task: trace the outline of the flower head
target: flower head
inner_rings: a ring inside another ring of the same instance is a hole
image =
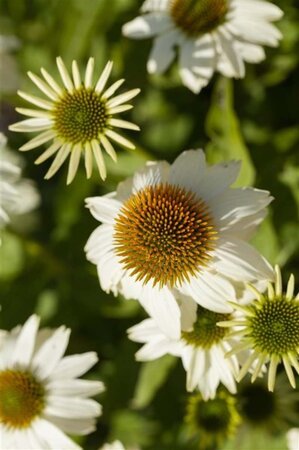
[[[69,340],[70,330],[62,326],[56,330],[38,330],[39,320],[37,316],[31,316],[23,326],[1,335],[0,348],[0,430],[2,447],[8,450],[19,448],[29,449],[77,450],[81,448],[67,437],[63,432],[74,434],[87,434],[93,431],[95,427],[95,418],[101,414],[101,406],[93,400],[86,398],[103,391],[103,383],[95,381],[77,379],[98,361],[94,352],[63,357]]]
[[[29,77],[35,84],[48,98],[47,100],[19,91],[19,95],[26,100],[41,109],[33,109],[17,108],[18,112],[30,118],[10,126],[11,131],[24,132],[40,132],[40,134],[21,147],[20,150],[25,151],[30,150],[52,140],[50,147],[35,161],[38,165],[55,154],[55,158],[45,177],[47,179],[51,178],[59,169],[65,160],[70,156],[67,183],[71,183],[76,174],[82,153],[84,153],[86,174],[88,178],[92,175],[93,159],[96,163],[102,180],[106,179],[106,168],[102,152],[103,148],[115,162],[117,156],[111,141],[117,142],[125,147],[133,149],[135,145],[118,133],[115,128],[138,130],[138,126],[130,122],[112,117],[133,107],[125,103],[140,93],[140,89],[134,89],[114,97],[112,96],[125,80],[121,79],[104,90],[112,69],[112,62],[108,62],[97,82],[93,84],[94,58],[89,59],[83,81],[81,78],[76,60],[72,64],[72,78],[68,72],[60,56],[57,60],[58,69],[63,83],[63,87],[59,86],[49,73],[42,69],[40,70],[44,79],[28,71]]]
[[[237,373],[239,365],[236,357],[225,358],[225,354],[232,348],[232,343],[227,337],[227,330],[217,326],[217,321],[229,319],[230,315],[217,313],[196,305],[190,297],[177,295],[177,300],[182,311],[181,320],[182,333],[179,339],[171,338],[159,328],[153,319],[147,319],[129,329],[128,333],[131,340],[146,344],[136,353],[136,359],[140,361],[154,360],[166,354],[170,354],[180,357],[187,374],[186,388],[190,392],[199,389],[204,400],[215,397],[218,384],[222,382],[231,393],[236,393],[236,385],[233,377]]]
[[[234,435],[241,420],[237,410],[236,399],[231,395],[223,390],[219,390],[215,398],[205,401],[200,394],[197,394],[190,396],[187,406],[187,412],[185,420],[190,429],[190,433],[198,438],[199,444],[199,449],[201,450],[218,448],[224,444],[226,440]]]
[[[298,424],[299,420],[299,412],[298,408],[299,392],[291,388],[283,371],[277,377],[276,384],[274,392],[270,392],[267,387],[267,383],[263,379],[259,378],[252,384],[249,379],[245,379],[238,387],[237,400],[240,414],[249,433],[255,429],[262,430],[269,435],[275,435],[284,433],[292,426]]]
[[[299,363],[298,359],[299,349],[299,293],[295,298],[294,293],[294,276],[291,275],[288,282],[286,294],[282,290],[281,272],[277,265],[275,268],[275,282],[274,286],[269,283],[267,293],[263,294],[249,284],[248,287],[255,293],[256,298],[252,303],[247,306],[242,306],[235,304],[236,309],[241,309],[242,316],[237,320],[225,321],[218,324],[226,327],[235,326],[240,326],[239,330],[237,334],[241,339],[241,343],[234,348],[231,353],[237,353],[238,351],[246,349],[252,352],[244,364],[238,376],[238,380],[241,380],[250,369],[256,364],[252,376],[254,382],[261,372],[264,363],[270,362],[268,377],[268,387],[270,391],[274,391],[275,380],[277,367],[280,362],[283,362],[290,383],[295,389],[295,379],[292,368],[293,367],[299,375]]]
[[[23,179],[21,176],[20,160],[12,152],[6,148],[6,137],[0,132],[0,230],[16,216],[19,216],[32,210],[38,206],[40,199],[39,195],[31,180]]]
[[[125,297],[138,299],[147,311],[171,337],[180,338],[180,309],[175,298],[174,289],[191,297],[204,308],[221,313],[233,311],[227,300],[236,298],[235,285],[245,278],[249,281],[273,278],[272,270],[260,254],[246,242],[265,215],[265,208],[271,200],[268,192],[254,189],[231,189],[230,185],[236,178],[239,171],[239,163],[233,162],[207,167],[203,151],[184,151],[171,166],[167,162],[152,163],[118,186],[117,191],[103,197],[87,198],[86,203],[94,217],[103,223],[91,235],[86,245],[87,258],[97,266],[101,286],[106,292],[122,293]]]
[[[228,77],[242,78],[245,74],[245,67],[244,62],[257,63],[263,60],[265,56],[262,46],[266,45],[276,47],[281,37],[281,32],[270,23],[281,18],[282,12],[277,6],[267,1],[251,0],[146,0],[143,5],[142,10],[143,14],[123,26],[123,34],[134,39],[155,38],[154,45],[148,63],[148,72],[153,73],[163,73],[169,66],[175,57],[175,46],[179,48],[179,69],[183,84],[196,93],[207,85],[214,72],[218,71]]]

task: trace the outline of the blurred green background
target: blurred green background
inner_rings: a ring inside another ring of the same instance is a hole
[[[146,63],[152,41],[131,41],[121,36],[121,26],[136,16],[141,3],[135,0],[2,0],[0,28],[3,35],[12,35],[18,38],[19,44],[2,66],[1,130],[9,137],[9,147],[15,150],[29,139],[27,135],[7,132],[7,125],[19,119],[13,108],[21,103],[16,94],[16,88],[35,93],[34,86],[25,74],[28,70],[38,73],[41,66],[57,77],[55,57],[61,55],[69,68],[72,60],[77,59],[80,69],[84,69],[89,56],[96,58],[96,74],[100,72],[109,58],[114,61],[112,81],[125,77],[125,89],[139,87],[143,90],[134,102],[135,108],[122,116],[141,126],[141,133],[127,133],[137,146],[135,151],[118,150],[119,160],[117,165],[107,159],[108,177],[104,184],[96,174],[87,182],[82,165],[71,187],[66,186],[66,164],[50,182],[42,180],[50,162],[37,166],[33,163],[41,149],[26,153],[25,175],[35,180],[42,197],[41,207],[23,226],[11,227],[3,233],[3,244],[0,250],[0,288],[2,309],[0,319],[0,327],[7,329],[25,321],[34,311],[41,316],[43,325],[55,327],[64,324],[72,328],[71,342],[68,351],[72,353],[96,350],[101,361],[88,376],[104,380],[107,390],[99,398],[105,411],[94,434],[77,440],[85,450],[97,450],[105,441],[117,438],[127,445],[137,445],[146,450],[186,450],[199,448],[200,438],[190,436],[184,423],[186,402],[185,375],[180,363],[169,356],[148,364],[135,363],[134,355],[139,346],[127,340],[126,329],[146,317],[137,302],[123,300],[104,293],[100,289],[95,267],[86,261],[83,248],[96,223],[84,206],[84,198],[112,191],[119,181],[130,175],[149,159],[165,159],[171,162],[182,150],[203,147],[210,163],[232,159],[241,159],[243,163],[238,185],[250,185],[269,190],[275,198],[268,215],[252,242],[270,261],[282,265],[285,283],[291,271],[299,280],[299,237],[298,222],[299,200],[299,26],[299,12],[297,0],[275,1],[286,13],[278,25],[284,36],[279,49],[267,49],[267,60],[259,65],[247,65],[245,79],[236,81],[228,80],[216,75],[208,86],[197,96],[181,85],[175,66],[164,76],[149,76],[146,71]],[[285,432],[293,423],[280,417],[281,429],[245,421],[236,437],[226,444],[225,450],[243,450],[286,449]],[[4,71],[14,71],[14,86],[9,85],[13,75]],[[242,411],[242,397],[239,393],[238,406]]]

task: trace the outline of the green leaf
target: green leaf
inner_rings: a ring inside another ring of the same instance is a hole
[[[206,123],[206,131],[211,141],[207,147],[206,152],[208,163],[216,163],[234,159],[243,161],[237,184],[241,186],[246,185],[252,185],[255,178],[255,169],[252,162],[249,151],[244,142],[240,129],[239,121],[233,108],[233,85],[231,79],[220,78],[216,84],[214,90],[211,106],[208,113]]]
[[[149,445],[152,440],[152,436],[156,428],[156,424],[144,417],[139,414],[139,413],[127,410],[121,410],[116,412],[112,420],[112,424],[111,441],[118,439],[127,446],[134,446],[138,444],[144,446]]]
[[[167,355],[163,357],[156,360],[144,363],[140,371],[139,378],[136,387],[135,394],[133,400],[133,405],[137,408],[143,408],[147,406],[151,401],[160,387],[162,386],[166,379],[170,371],[174,366],[177,360],[174,356]]]
[[[1,232],[0,241],[0,280],[9,280],[13,279],[23,270],[24,264],[24,249],[21,241],[19,237],[7,231],[3,231],[5,232]]]

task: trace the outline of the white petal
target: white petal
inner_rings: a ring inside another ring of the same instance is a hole
[[[86,69],[85,76],[84,85],[85,83],[85,88],[88,89],[92,87],[92,82],[94,67],[94,58],[89,58]]]
[[[47,395],[47,404],[44,411],[45,414],[49,414],[58,417],[73,418],[77,419],[82,418],[90,418],[98,416],[101,414],[101,405],[95,401],[90,399],[84,399],[77,397],[72,397],[74,398],[52,395]]]
[[[287,433],[287,441],[289,450],[298,450],[299,446],[299,428],[291,428]]]
[[[166,162],[162,161],[157,163],[150,165],[149,164],[143,169],[135,173],[133,179],[132,193],[136,194],[135,193],[149,185],[153,185],[169,181],[168,180],[169,172],[170,165]]]
[[[242,57],[244,61],[251,63],[259,63],[264,60],[266,56],[263,47],[254,44],[242,42],[237,42],[237,45],[238,51]]]
[[[80,74],[77,63],[75,60],[72,63],[72,72],[74,84],[75,88],[78,89],[81,87],[81,79]]]
[[[232,76],[236,78],[243,78],[245,75],[245,66],[240,54],[235,40],[233,39],[228,39],[224,32],[220,28],[215,35],[215,39],[217,36],[217,43],[219,47],[219,51],[221,55],[223,64],[218,64],[217,69],[226,76]]]
[[[238,20],[231,21],[230,28],[234,30],[234,34],[243,40],[247,41],[250,43],[261,45],[267,45],[272,47],[276,47],[279,41],[282,37],[281,32],[274,26],[272,24],[256,20],[247,17],[245,18],[238,18]]]
[[[57,57],[56,60],[57,66],[64,85],[65,87],[68,91],[72,91],[74,87],[73,83],[67,70],[63,61],[61,57]]]
[[[47,383],[47,387],[53,395],[58,396],[65,397],[71,396],[88,397],[93,396],[104,391],[104,385],[101,381],[96,381],[77,379],[62,379],[55,380],[55,379]]]
[[[102,99],[106,99],[110,98],[123,83],[125,81],[124,79],[120,79],[114,83],[103,93],[102,98]]]
[[[86,253],[86,256],[89,261],[95,264],[99,264],[102,258],[105,257],[107,253],[113,253],[113,235],[111,231],[111,227],[105,224],[98,227],[93,231],[88,240],[84,249]]]
[[[85,166],[86,174],[88,179],[90,178],[92,174],[93,164],[92,150],[91,146],[89,142],[86,142],[84,149],[85,155]]]
[[[190,331],[193,327],[193,325],[196,320],[197,316],[197,304],[194,300],[194,299],[188,296],[182,295],[184,294],[177,292],[179,293],[174,293],[181,311],[181,326],[182,330],[186,331]]]
[[[228,228],[242,219],[246,217],[248,218],[266,207],[273,199],[268,191],[251,188],[244,188],[240,189],[228,189],[221,193],[217,196],[209,200],[209,205],[213,218],[216,222],[218,227],[222,229]]]
[[[72,149],[70,158],[69,165],[67,180],[67,184],[70,184],[73,180],[77,172],[80,160],[81,154],[81,146],[80,144],[76,144]]]
[[[58,95],[62,95],[63,94],[63,90],[61,88],[56,82],[50,74],[43,68],[41,68],[41,72],[45,79],[51,87]]]
[[[86,372],[97,363],[98,359],[96,352],[88,352],[83,354],[77,355],[73,355],[64,357],[57,365],[54,372],[51,375],[51,379],[61,379],[74,378],[79,377]]]
[[[43,379],[47,378],[55,369],[57,365],[63,356],[67,347],[69,341],[70,331],[63,326],[56,330],[50,338],[45,342],[34,356],[32,363],[32,365],[37,372],[40,378]]]
[[[105,129],[105,134],[114,141],[123,146],[131,149],[135,149],[135,145],[130,141],[114,131],[109,129],[107,129],[106,131]]]
[[[143,286],[139,300],[142,305],[148,313],[156,322],[162,331],[163,330],[166,335],[173,339],[179,339],[181,331],[180,318],[180,309],[172,293],[168,287],[159,288],[158,286],[153,287],[150,282]]]
[[[94,218],[100,222],[109,224],[114,225],[114,221],[120,210],[123,205],[117,200],[108,196],[102,196],[100,197],[90,197],[85,199],[86,206],[90,211]],[[113,234],[113,230],[111,227],[111,235]]]
[[[188,369],[187,370],[187,381],[186,388],[188,392],[192,392],[196,388],[201,377],[204,371],[205,365],[204,358],[205,360],[205,352],[201,349],[195,349],[194,347],[191,357]]]
[[[169,183],[172,184],[181,186],[193,192],[194,187],[200,182],[204,175],[206,165],[204,152],[201,150],[189,150],[180,154],[173,163],[170,168],[169,179]]]
[[[123,120],[112,118],[110,119],[109,120],[109,124],[114,127],[117,127],[126,129],[137,130],[137,131],[140,130],[139,126],[135,125],[134,123]]]
[[[51,120],[47,118],[30,118],[32,119],[28,119],[24,120],[12,125],[8,128],[12,131],[19,132],[35,132],[49,129],[52,125],[53,124]]]
[[[102,92],[105,87],[106,84],[111,72],[113,66],[113,62],[109,61],[108,61],[102,73],[97,82],[95,87],[95,91],[99,94]]]
[[[53,450],[82,450],[81,447],[76,444],[54,425],[47,421],[48,420],[40,419],[32,424],[32,426],[36,434],[39,438],[39,439],[43,444],[43,448]]]
[[[231,283],[219,274],[206,270],[199,273],[198,277],[192,276],[189,282],[187,281],[183,283],[179,290],[193,298],[201,306],[216,312],[223,313],[232,312],[232,307],[227,302],[235,299],[235,292]]]
[[[123,275],[123,271],[121,266],[115,254],[111,251],[102,256],[97,266],[98,274],[101,287],[105,292],[113,292],[115,296],[118,294],[119,284],[121,280]]]
[[[180,69],[179,70],[183,83],[186,86],[195,93],[199,93],[201,89],[207,85],[211,78],[215,69],[216,63],[216,55],[214,43],[210,35],[208,34],[196,41],[190,40],[186,40],[181,47],[179,62]]]
[[[215,253],[217,257],[213,263],[214,267],[220,272],[227,276],[237,280],[245,282],[264,279],[271,280],[273,276],[273,270],[269,264],[262,255],[249,244],[239,239],[229,235],[219,238]]]
[[[44,81],[37,76],[31,72],[28,72],[28,75],[30,78],[41,91],[52,100],[55,101],[59,98],[58,97],[57,93],[50,88]]]
[[[129,338],[134,341],[137,342],[141,343],[145,343],[150,341],[156,339],[157,336],[161,337],[164,335],[163,334],[159,328],[154,320],[150,318],[144,320],[143,321],[127,330]]]
[[[105,136],[106,135],[101,135],[100,137],[100,141],[108,155],[112,158],[112,160],[116,162],[117,160],[117,155],[114,149],[114,148],[110,142]]]
[[[169,0],[145,0],[142,5],[141,7],[141,11],[143,12],[156,11],[167,11],[169,7]]]
[[[219,377],[222,382],[229,391],[234,394],[236,393],[236,384],[234,378],[228,359],[226,359],[223,352],[219,347],[215,346],[210,350],[211,356],[211,363],[216,370],[218,371]]]
[[[44,152],[35,160],[35,164],[39,164],[45,161],[54,154],[58,151],[62,144],[58,141],[54,141],[54,143]]]
[[[53,102],[50,102],[35,96],[31,95],[19,90],[17,93],[18,93],[18,95],[27,101],[37,106],[43,108],[41,109],[52,110],[53,108]]]
[[[60,168],[61,167],[71,151],[71,147],[72,148],[70,144],[63,144],[63,145],[58,152],[49,169],[44,178],[47,179],[51,178]]]
[[[226,162],[207,167],[206,166],[205,176],[200,181],[193,189],[203,200],[208,201],[225,190],[235,181],[239,173],[240,169],[240,162],[236,161],[229,161],[231,162]]]
[[[33,314],[26,322],[23,326],[19,335],[17,339],[16,343],[12,357],[12,363],[18,365],[27,367],[29,365],[33,354],[35,344],[36,336],[38,330],[39,324],[39,317]]]
[[[171,63],[175,57],[175,50],[174,46],[178,39],[178,32],[174,29],[169,32],[157,37],[154,42],[149,58],[147,65],[147,69],[149,73],[162,73],[166,71]]]
[[[280,19],[283,15],[283,11],[279,7],[274,4],[267,1],[259,0],[239,0],[234,2],[234,6],[236,10],[236,14],[238,14],[243,17],[253,17],[261,19],[267,21],[275,21]]]
[[[149,38],[161,33],[163,33],[173,27],[173,23],[168,15],[161,13],[151,13],[138,17],[131,21],[127,23],[122,27],[122,31],[123,35],[135,39],[140,39]]]
[[[94,418],[82,419],[73,419],[57,417],[49,416],[51,415],[46,415],[45,418],[46,419],[60,429],[66,433],[76,435],[86,435],[92,433],[96,428],[96,421]]]
[[[119,105],[126,102],[130,100],[136,96],[140,93],[140,89],[138,88],[136,88],[114,97],[107,102],[108,113],[109,111],[110,113],[109,109]]]
[[[45,143],[54,138],[55,138],[56,134],[54,131],[49,130],[42,133],[35,137],[19,148],[19,150],[23,151],[27,151],[37,147]]]
[[[107,175],[107,172],[105,162],[104,160],[102,151],[99,143],[95,139],[91,141],[91,146],[94,158],[95,158],[98,168],[99,173],[102,180],[105,180]]]

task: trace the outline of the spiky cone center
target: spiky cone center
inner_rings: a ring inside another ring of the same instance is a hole
[[[130,271],[130,274],[145,283],[152,279],[154,285],[158,284],[162,286],[168,284],[172,286],[179,284],[186,280],[208,264],[215,243],[216,233],[207,205],[193,193],[183,188],[165,183],[162,183],[146,187],[130,197],[124,204],[115,222],[114,231],[114,240],[115,250],[124,268]]]
[[[92,89],[88,89],[83,86],[71,92],[65,90],[61,97],[54,104],[53,113],[54,127],[58,137],[64,141],[74,145],[79,143],[83,144],[99,137],[103,132],[107,126],[109,116],[107,110],[106,101]]]
[[[254,348],[263,353],[270,355],[276,355],[281,357],[290,353],[299,353],[299,301],[292,299],[286,299],[284,295],[271,299],[266,297],[261,301],[256,301],[250,308],[251,313],[247,318],[248,335],[250,336],[250,340],[254,343]]]
[[[191,37],[196,37],[206,33],[209,33],[223,23],[224,23],[226,15],[228,11],[228,0],[172,0],[170,7],[170,13],[175,24],[186,34]]]
[[[23,429],[28,427],[35,418],[41,414],[45,405],[45,391],[42,385],[31,373],[21,370],[7,369],[0,372],[0,424],[8,426],[6,427]]]
[[[217,326],[217,322],[230,320],[230,314],[225,314],[217,313],[204,308],[198,305],[197,316],[197,320],[193,325],[193,329],[190,331],[183,331],[181,336],[184,341],[188,344],[198,348],[208,349],[222,341],[228,333],[228,330],[225,328]]]
[[[205,402],[199,393],[191,397],[187,406],[187,410],[186,421],[193,432],[198,433],[200,441],[199,449],[212,449],[220,447],[226,439],[233,436],[241,420],[237,408],[236,400],[230,395],[223,391],[218,391],[216,397]]]

